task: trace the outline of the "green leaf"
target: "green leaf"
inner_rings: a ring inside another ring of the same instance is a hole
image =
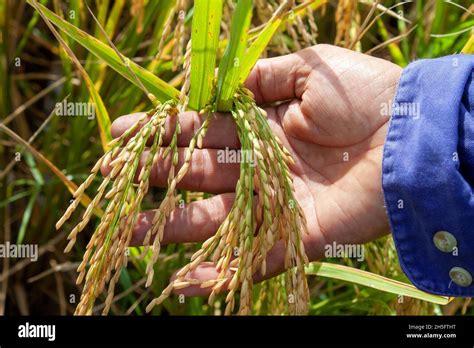
[[[268,45],[273,36],[283,23],[284,23],[294,16],[303,16],[308,9],[308,8],[313,10],[325,4],[328,1],[322,0],[314,0],[311,2],[305,2],[290,10],[289,8],[284,9],[280,12],[275,14],[262,28],[256,31],[254,30],[249,36],[250,40],[255,39],[245,53],[244,61],[241,65],[241,69],[239,80],[240,83],[244,83],[250,73],[251,70],[261,55]]]
[[[251,45],[245,54],[245,58],[242,64],[239,79],[239,83],[244,83],[250,73],[251,70],[259,58],[262,53],[265,49],[282,22],[282,18],[277,18],[267,23],[267,24],[255,41]]]
[[[469,54],[474,54],[474,34],[472,34],[469,39],[467,43],[465,45],[462,50],[462,53]]]
[[[20,41],[16,48],[15,55],[15,57],[19,57],[21,54],[25,46],[28,42],[28,40],[34,29],[39,19],[39,13],[35,12],[32,16],[27,25],[25,30],[24,31]],[[40,0],[41,4],[46,5],[48,2],[48,0]]]
[[[89,75],[75,55],[64,39],[60,35],[51,23],[42,10],[38,7],[38,3],[34,3],[33,5],[39,12],[46,22],[46,23],[60,43],[65,53],[66,57],[68,56],[71,61],[76,65],[84,79],[92,100],[94,103],[99,126],[99,129],[102,145],[105,152],[107,149],[107,144],[112,140],[111,131],[110,133],[111,125],[110,118],[102,99]]]
[[[388,45],[388,49],[394,62],[400,66],[405,67],[408,63],[405,58],[399,46],[399,42],[393,42],[389,44]],[[383,41],[387,41],[390,39],[389,34],[387,30],[383,21],[382,21],[380,17],[377,21],[380,36],[382,37]]]
[[[365,271],[341,265],[321,262],[313,262],[306,267],[305,271],[307,275],[314,275],[336,279],[354,283],[366,286],[383,291],[395,294],[419,299],[437,304],[446,305],[450,301],[449,297],[434,295],[420,290],[410,284],[405,283]]]
[[[217,88],[217,109],[220,111],[227,111],[231,108],[234,95],[239,83],[242,58],[247,47],[248,35],[248,31],[250,24],[252,12],[252,0],[239,0],[234,13],[231,24],[231,30],[230,39],[225,51],[224,55],[219,65],[218,81]]]
[[[21,244],[23,243],[27,228],[29,224],[37,197],[40,192],[42,184],[44,186],[44,179],[35,162],[32,155],[29,152],[24,155],[26,162],[29,167],[32,174],[35,180],[35,184],[32,190],[32,192],[25,209],[23,212],[23,214],[18,234],[16,243]]]
[[[113,2],[113,6],[109,16],[106,23],[105,30],[108,36],[112,38],[114,35],[117,27],[119,23],[120,16],[122,13],[123,8],[125,3],[125,0],[116,0]]]
[[[13,203],[18,200],[22,198],[27,197],[32,195],[32,190],[27,190],[15,194],[13,195],[8,196],[8,198],[0,202],[0,208]]]
[[[192,48],[191,65],[190,88],[190,95],[189,104],[199,110],[210,103],[216,64],[216,58],[219,40],[221,16],[223,3],[222,0],[195,0],[194,13],[192,23]]]
[[[18,234],[16,244],[22,244],[26,233],[26,230],[30,221],[35,202],[38,195],[40,191],[41,190],[37,187],[33,192],[30,197],[28,201],[27,205],[24,211],[23,212],[21,223]]]
[[[90,35],[64,20],[48,9],[40,4],[36,4],[50,21],[69,36],[95,55],[113,69],[139,87],[133,75],[123,63],[112,48],[96,39]],[[167,83],[132,61],[128,60],[129,67],[139,78],[145,86],[159,101],[164,102],[171,99],[175,100],[179,100],[179,91]],[[27,0],[28,3],[34,7],[35,0]]]

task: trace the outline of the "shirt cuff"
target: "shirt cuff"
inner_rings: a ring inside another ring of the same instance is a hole
[[[384,148],[382,168],[382,184],[388,217],[402,269],[413,284],[418,288],[431,293],[449,296],[474,296],[474,115],[473,111],[474,87],[472,83],[474,62],[474,55],[454,55],[441,58],[413,62],[403,71],[392,107],[390,124]]]

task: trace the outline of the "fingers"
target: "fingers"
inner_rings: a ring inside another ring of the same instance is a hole
[[[272,58],[259,60],[250,74],[245,84],[254,94],[257,103],[262,104],[279,101],[283,101],[295,98],[300,98],[304,89],[304,83],[312,68],[306,68],[301,54],[294,53],[288,55]]]
[[[284,270],[284,247],[283,242],[279,241],[275,246],[267,255],[267,268],[266,272],[263,276],[259,271],[254,274],[254,282],[256,283],[273,277],[283,272]],[[212,262],[204,262],[188,274],[184,279],[194,279],[202,282],[217,279],[219,272]],[[198,285],[191,285],[191,286],[177,290],[175,292],[187,296],[209,296],[212,290],[212,287],[202,288]],[[234,272],[229,270],[225,277],[230,280],[222,287],[226,289]],[[176,279],[175,274],[171,280]]]
[[[178,184],[176,188],[202,192],[215,193],[234,192],[235,188],[240,172],[240,167],[239,163],[231,163],[221,158],[223,154],[216,149],[194,149],[189,168],[186,174]],[[160,158],[152,168],[149,180],[151,185],[163,187],[167,186],[169,171],[171,167],[171,155],[164,160]],[[178,163],[175,172],[175,176],[184,164],[187,148],[178,148]],[[142,155],[136,173],[135,181],[137,182],[140,171],[147,162],[149,151],[145,150]],[[108,174],[111,170],[111,166],[102,166],[101,171],[104,176]]]
[[[195,279],[204,282],[204,281],[217,279],[219,273],[215,266],[212,262],[203,262],[194,270],[190,272],[184,279]],[[175,293],[186,296],[209,296],[212,290],[212,287],[202,288],[198,285],[191,285],[181,289],[175,290]],[[225,285],[224,283],[223,289],[227,289],[229,283],[232,276],[235,272],[230,271],[225,275],[229,280]],[[172,276],[171,281],[176,279],[175,275]]]
[[[265,274],[261,274],[260,270],[256,271],[252,279],[256,283],[269,279],[285,272],[285,243],[280,239],[268,253],[266,259],[266,270]],[[325,257],[325,247],[328,243],[321,232],[316,234],[303,234],[303,241],[306,253],[310,261],[317,260]],[[204,282],[208,280],[216,280],[220,272],[216,269],[216,265],[211,262],[205,262],[187,275],[185,279],[195,279]],[[177,290],[176,293],[183,294],[186,296],[209,296],[213,287],[206,288],[202,288],[198,285],[191,285],[189,287]],[[230,270],[225,277],[229,279],[229,282],[223,286],[224,291],[226,289],[234,272]],[[174,275],[171,280],[175,280]]]
[[[230,211],[235,197],[234,193],[228,193],[219,195],[203,200],[190,203],[183,208],[177,208],[173,210],[165,225],[162,244],[177,243],[201,242],[213,236]],[[155,212],[155,210],[151,210],[139,214],[137,222],[134,228],[131,244],[135,246],[142,245],[147,232],[151,226]]]
[[[239,148],[239,141],[236,130],[235,124],[232,118],[229,114],[214,114],[210,122],[208,130],[203,142],[203,148]],[[199,128],[204,120],[205,115],[199,116],[197,112],[185,112],[179,116],[181,128],[181,133],[178,137],[178,146],[183,147],[188,146],[192,137]],[[139,119],[142,114],[142,112],[118,117],[113,123],[111,129],[112,136],[115,138],[119,137]],[[165,128],[166,131],[163,142],[163,147],[169,144],[175,129],[176,119],[167,118]],[[132,136],[137,133],[135,131]]]

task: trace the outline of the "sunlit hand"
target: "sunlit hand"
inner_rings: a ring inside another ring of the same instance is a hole
[[[329,45],[318,45],[293,54],[259,61],[247,81],[247,86],[255,94],[256,100],[267,112],[270,125],[292,154],[296,163],[292,168],[297,199],[304,210],[308,223],[309,235],[304,236],[305,247],[310,261],[324,257],[325,245],[333,243],[350,244],[364,243],[375,239],[389,232],[381,185],[381,162],[389,115],[380,111],[387,108],[393,98],[402,69],[387,61]],[[213,235],[230,210],[239,173],[239,163],[218,163],[218,149],[239,149],[239,144],[233,120],[227,115],[216,115],[211,124],[202,149],[195,149],[189,173],[180,183],[180,188],[217,194],[211,198],[191,203],[173,212],[165,228],[164,243],[175,243],[203,241]],[[189,112],[181,116],[182,133],[179,139],[180,161],[179,166],[183,163],[185,148],[201,121],[197,114]],[[268,255],[266,278],[283,272],[283,248],[278,244]],[[132,244],[140,245],[151,222],[154,212],[143,212],[135,229]],[[160,163],[152,172],[151,184],[166,186],[169,163]],[[140,115],[122,116],[114,122],[112,132],[115,137],[123,133]],[[212,279],[218,275],[212,263],[202,265],[190,275],[195,279]],[[179,290],[186,295],[204,295],[208,290],[196,286]],[[170,123],[167,127],[165,143],[170,140],[174,126]],[[281,102],[276,106],[267,106],[275,102]],[[261,278],[258,271],[255,278]]]

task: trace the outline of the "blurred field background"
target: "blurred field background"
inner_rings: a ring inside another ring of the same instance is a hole
[[[39,15],[26,1],[0,0],[0,122],[15,134],[0,128],[0,243],[38,244],[40,255],[38,261],[6,258],[0,260],[0,314],[11,315],[27,314],[46,315],[71,315],[82,291],[75,283],[77,266],[81,259],[94,222],[81,234],[72,252],[64,255],[67,230],[56,231],[55,224],[72,198],[65,185],[69,181],[79,184],[86,178],[91,167],[102,152],[100,133],[110,131],[99,127],[97,118],[91,120],[86,117],[62,117],[52,114],[55,104],[67,97],[67,101],[89,102],[89,93],[82,77]],[[284,21],[265,54],[269,57],[289,53],[317,43],[335,44],[389,60],[403,67],[415,59],[436,57],[462,52],[473,52],[474,5],[469,1],[439,1],[431,0],[411,2],[356,0],[322,1],[296,1],[296,6],[302,8]],[[311,315],[457,315],[474,313],[471,299],[455,299],[444,305],[398,295],[395,280],[409,283],[400,269],[392,239],[387,237],[366,245],[365,262],[358,262],[353,259],[327,259],[313,268],[318,275],[310,275]],[[175,32],[163,33],[164,24],[177,2],[172,0],[89,0],[89,5],[119,50],[127,57],[179,88],[183,80],[181,60],[189,35],[193,3],[189,1],[178,1],[185,16],[180,19],[177,13],[174,20],[183,22],[181,45]],[[129,268],[122,272],[111,311],[114,315],[143,315],[146,304],[161,293],[173,271],[184,265],[197,245],[168,245],[156,266],[154,285],[147,289],[144,285],[145,263],[134,257],[140,251],[132,247]],[[64,35],[64,39],[85,68],[104,102],[111,120],[123,114],[145,110],[150,106],[142,91],[108,67],[76,42]],[[106,43],[107,42],[81,0],[40,0],[42,4],[71,23]],[[155,310],[154,315],[203,315],[222,314],[218,303],[211,309],[204,298],[186,298],[184,303],[174,296]],[[279,1],[254,1],[253,28],[257,27],[269,20]],[[155,208],[163,192],[154,187],[146,201],[145,208]],[[372,274],[386,277],[379,281],[384,291],[360,284],[374,280]],[[201,193],[181,192],[183,199],[187,202],[207,196]],[[164,55],[154,60],[162,34],[166,35]],[[235,3],[227,0],[223,16],[229,18]],[[272,309],[259,307],[257,302],[255,314],[272,314]],[[230,19],[222,25],[223,40],[228,36]],[[326,267],[326,263],[342,265],[342,270]],[[100,314],[103,305],[98,304],[94,312]],[[371,273],[358,273],[351,270],[363,270]],[[31,145],[21,144],[21,138]],[[72,222],[80,218],[78,213]]]

